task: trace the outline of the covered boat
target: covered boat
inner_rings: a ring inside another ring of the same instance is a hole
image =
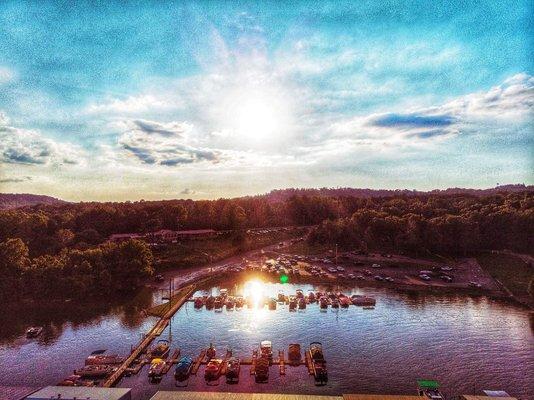
[[[164,367],[165,369],[165,360],[164,360],[160,358],[154,358],[151,362],[148,373],[148,376],[153,380],[158,380],[162,378]]]
[[[229,310],[233,310],[235,306],[235,302],[233,298],[228,298],[226,301],[226,309]]]
[[[85,359],[85,365],[104,365],[111,364],[109,365],[118,364],[124,362],[125,358],[120,356],[116,354],[92,354]]]
[[[439,390],[439,384],[437,381],[425,379],[417,379],[418,389],[418,395],[425,398],[433,400],[442,400],[445,398]]]
[[[34,338],[38,336],[42,333],[43,329],[44,328],[39,326],[35,326],[33,327],[29,327],[26,331],[26,337],[29,338]]]
[[[206,308],[206,309],[210,310],[214,308],[215,298],[212,296],[208,296],[205,302]]]
[[[208,363],[205,370],[205,380],[208,381],[212,381],[218,379],[222,362],[222,360],[218,359],[211,359]]]
[[[339,308],[339,300],[337,298],[333,298],[335,299],[332,299],[331,304],[332,308]]]
[[[328,307],[328,301],[327,297],[323,297],[325,296],[321,297],[319,301],[320,307],[322,309],[327,309]]]
[[[301,348],[300,344],[296,343],[297,344],[290,344],[288,350],[288,356],[289,364],[294,365],[300,365],[301,363]]]
[[[314,375],[316,383],[322,385],[326,384],[328,380],[326,365],[326,361],[324,357],[322,346],[321,342],[312,342],[309,349],[311,361],[313,365]]]
[[[150,350],[150,354],[151,358],[165,358],[168,356],[170,348],[169,341],[164,339],[162,339],[157,342],[157,344]]]
[[[256,360],[255,371],[255,381],[258,382],[264,382],[268,381],[269,373],[269,364],[270,366],[269,360],[263,357],[261,357]]]
[[[204,303],[204,301],[202,297],[196,297],[194,301],[194,307],[197,309],[199,309],[203,307]]]
[[[310,303],[314,303],[316,301],[316,297],[314,292],[309,292],[308,296],[308,300]]]
[[[238,383],[239,379],[240,367],[240,361],[238,358],[232,357],[227,360],[226,379],[227,383]]]
[[[75,374],[80,376],[83,378],[95,378],[104,377],[112,373],[115,369],[110,365],[87,365],[75,371]]]
[[[376,299],[372,297],[360,295],[353,295],[351,299],[353,304],[357,306],[375,306],[376,303]]]
[[[296,310],[297,306],[297,302],[296,298],[292,297],[291,297],[289,301],[289,311]]]
[[[272,349],[272,345],[271,341],[266,340],[261,342],[260,347],[260,357],[266,358],[267,360],[272,361],[273,355]]]
[[[342,308],[349,308],[349,306],[352,302],[351,301],[348,297],[345,296],[340,298],[340,304]]]
[[[191,357],[185,356],[180,359],[175,368],[174,376],[177,381],[182,381],[186,380],[189,376],[191,371],[192,363],[193,365],[193,360]]]
[[[306,307],[306,302],[304,298],[300,298],[298,302],[298,308],[301,309],[305,309]]]

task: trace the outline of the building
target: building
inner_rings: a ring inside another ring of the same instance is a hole
[[[176,242],[180,240],[195,239],[204,239],[213,237],[217,235],[217,231],[210,229],[188,230],[175,231],[164,229],[157,231],[143,234],[141,233],[131,233],[113,234],[109,237],[109,241],[116,242],[120,242],[132,239],[137,239],[146,241],[150,243],[169,243]]]
[[[73,400],[132,400],[131,393],[131,389],[127,388],[113,388],[91,387],[85,387],[47,386],[23,398],[26,400],[52,400],[50,399]]]

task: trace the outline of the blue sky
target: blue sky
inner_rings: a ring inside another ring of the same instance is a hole
[[[485,187],[506,183],[533,183],[533,128],[534,86],[532,54],[532,1],[438,2],[418,1],[298,2],[128,2],[78,3],[4,1],[0,7],[0,191],[50,194],[72,200],[109,200],[173,198],[177,197],[210,198],[267,192],[273,188],[338,186],[429,189],[451,187]]]

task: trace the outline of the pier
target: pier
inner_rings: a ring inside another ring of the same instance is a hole
[[[151,330],[135,348],[133,348],[131,353],[123,363],[118,367],[116,371],[103,382],[102,386],[107,388],[111,387],[117,383],[135,361],[140,358],[140,355],[145,352],[148,347],[156,337],[160,335],[169,324],[172,317],[177,311],[197,289],[197,285],[189,285],[188,287],[182,288],[176,296],[171,297],[168,310],[161,318]]]

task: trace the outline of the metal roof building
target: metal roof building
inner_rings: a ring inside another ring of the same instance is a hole
[[[343,400],[343,397],[339,396],[302,395],[290,394],[278,394],[256,393],[224,393],[210,392],[166,391],[159,391],[149,400]]]
[[[27,400],[49,400],[53,399],[70,400],[122,400],[131,400],[131,389],[125,388],[112,388],[90,387],[80,387],[52,386],[48,386],[37,391],[24,398]]]

